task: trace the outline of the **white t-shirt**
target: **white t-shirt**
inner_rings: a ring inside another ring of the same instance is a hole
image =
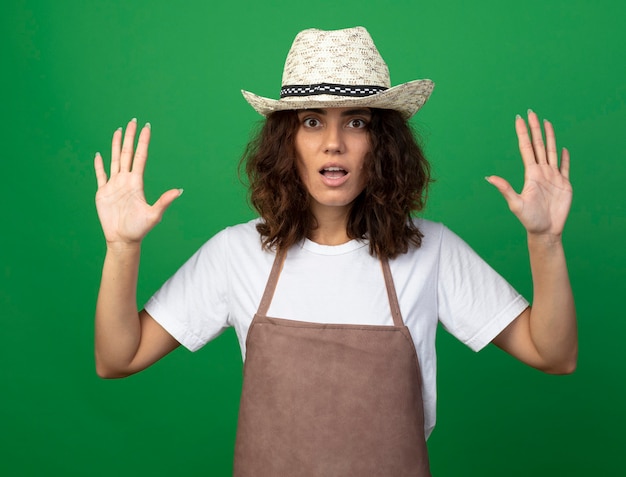
[[[430,435],[435,423],[436,399],[436,366],[435,337],[438,322],[462,342],[477,351],[486,345],[528,306],[528,302],[521,296],[465,243],[442,224],[416,219],[419,228],[424,235],[421,248],[410,248],[409,252],[389,261],[403,319],[413,338],[422,373],[426,437]],[[247,332],[261,299],[275,255],[261,248],[261,239],[255,227],[258,219],[222,230],[206,243],[180,268],[146,304],[147,312],[184,346],[194,352],[230,326],[235,327],[244,360]],[[370,256],[367,242],[355,240],[336,246],[326,246],[305,240],[289,250],[267,316],[312,322],[393,325],[380,260]]]

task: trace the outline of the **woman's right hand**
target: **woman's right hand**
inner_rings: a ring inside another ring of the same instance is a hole
[[[182,194],[182,189],[172,189],[166,192],[151,206],[146,201],[144,193],[143,175],[147,158],[151,132],[149,122],[144,126],[140,133],[136,150],[133,155],[135,137],[138,122],[134,119],[128,123],[122,144],[122,128],[117,129],[113,136],[110,175],[109,179],[104,169],[103,157],[97,152],[94,163],[98,189],[95,198],[97,211],[108,247],[125,247],[138,245],[147,234],[161,219],[164,212],[174,200]]]

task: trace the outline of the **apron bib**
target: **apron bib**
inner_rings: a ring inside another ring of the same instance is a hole
[[[275,477],[394,476],[431,477],[425,439],[420,367],[409,329],[403,323],[390,269],[387,259],[381,260],[394,326],[327,324],[266,317],[286,253],[277,253],[259,308],[250,326],[246,342],[247,348],[235,450],[234,477]]]

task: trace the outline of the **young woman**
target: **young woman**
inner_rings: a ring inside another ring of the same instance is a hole
[[[143,174],[150,138],[149,124],[142,128],[135,151],[136,120],[114,133],[110,177],[105,174],[102,156],[96,154],[97,208],[108,245],[96,313],[96,367],[100,377],[124,377],[146,368],[181,344],[195,351],[231,325],[236,329],[245,363],[235,457],[235,475],[430,475],[425,441],[435,424],[435,334],[438,321],[475,351],[492,342],[525,363],[549,373],[571,373],[577,360],[577,335],[574,306],[561,239],[573,192],[569,181],[569,153],[564,149],[559,162],[552,124],[544,121],[545,143],[536,113],[528,112],[529,137],[524,119],[514,120],[525,170],[525,187],[518,195],[504,179],[493,176],[487,178],[502,194],[527,231],[534,292],[532,307],[453,233],[442,225],[413,217],[422,209],[429,180],[429,166],[407,123],[428,98],[434,85],[430,80],[417,80],[390,88],[388,70],[365,28],[333,31],[306,30],[298,34],[287,57],[279,101],[242,92],[250,104],[267,119],[258,137],[249,146],[244,156],[252,201],[261,218],[223,230],[209,241],[138,311],[135,301],[141,241],[182,191],[170,189],[151,207],[143,196]]]

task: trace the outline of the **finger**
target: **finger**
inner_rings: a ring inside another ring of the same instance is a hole
[[[540,123],[537,116],[533,111],[529,109],[528,112],[528,117],[529,127],[531,132],[533,149],[534,149],[535,159],[538,164],[543,164],[547,163],[546,152],[542,136],[542,132]]]
[[[120,171],[129,171],[132,163],[135,135],[136,135],[137,121],[134,117],[128,124],[125,133],[121,151],[120,162]]]
[[[98,151],[95,156],[94,162],[94,166],[97,183],[98,188],[99,188],[105,185],[107,181],[107,175],[104,169],[103,158]]]
[[[174,200],[181,196],[184,190],[182,189],[172,189],[162,194],[160,198],[154,203],[153,208],[158,215],[160,221],[160,219],[167,208],[172,204]]]
[[[546,144],[547,162],[551,165],[556,168],[558,167],[558,155],[556,147],[556,139],[554,129],[552,123],[549,121],[544,119],[544,127],[546,140]]]
[[[151,127],[150,123],[146,123],[146,125],[142,129],[140,133],[133,163],[132,167],[132,171],[141,174],[143,174],[148,155],[148,151],[151,134]]]
[[[570,155],[568,149],[564,148],[562,149],[561,158],[560,171],[563,177],[569,180],[570,170]]]
[[[512,187],[509,182],[502,178],[497,176],[488,176],[484,178],[491,184],[496,187],[503,196],[507,203],[511,211],[515,213],[520,209],[521,200],[519,196]]]
[[[111,164],[111,168],[110,172],[111,176],[112,176],[118,173],[120,169],[120,160],[122,137],[122,129],[120,126],[114,133],[112,141]]]
[[[524,119],[519,115],[517,114],[515,124],[516,131],[518,138],[518,142],[519,148],[523,163],[526,167],[536,164],[535,154],[528,133]]]

